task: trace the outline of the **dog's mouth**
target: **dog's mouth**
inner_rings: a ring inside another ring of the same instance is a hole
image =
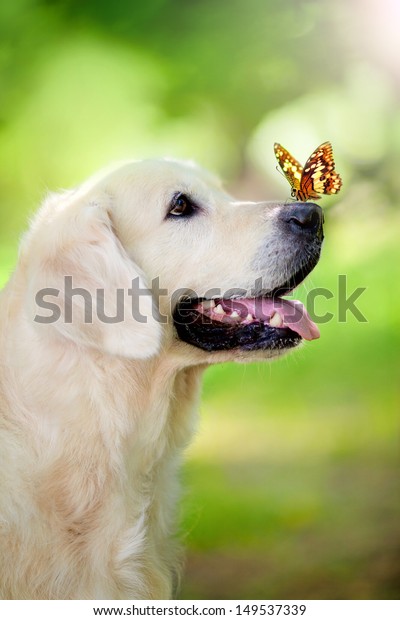
[[[174,321],[179,338],[188,343],[207,351],[216,351],[238,349],[248,351],[285,349],[293,347],[303,340],[313,340],[319,338],[320,334],[318,328],[312,320],[301,301],[284,299],[281,295],[287,295],[302,281],[312,268],[310,265],[307,270],[300,270],[288,281],[266,294],[256,297],[214,298],[210,299],[200,298],[182,299],[175,308]]]

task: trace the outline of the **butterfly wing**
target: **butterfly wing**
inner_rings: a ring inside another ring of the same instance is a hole
[[[319,199],[321,194],[337,194],[342,185],[342,180],[339,174],[335,170],[335,164],[333,155],[331,142],[325,142],[314,151],[305,164],[300,181],[300,186],[296,197],[301,200],[305,201],[311,198],[315,199]]]
[[[292,196],[297,198],[297,192],[300,190],[303,168],[299,162],[281,145],[278,143],[274,143],[274,152],[280,167],[289,183],[292,188]]]

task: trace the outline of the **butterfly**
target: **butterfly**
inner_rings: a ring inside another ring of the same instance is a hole
[[[332,146],[330,142],[325,142],[318,146],[308,159],[304,167],[283,147],[278,143],[274,143],[274,151],[280,167],[291,186],[291,197],[303,202],[312,199],[316,200],[321,198],[321,194],[334,194],[338,193],[342,185],[342,180],[339,174],[335,170],[335,163],[333,157]]]

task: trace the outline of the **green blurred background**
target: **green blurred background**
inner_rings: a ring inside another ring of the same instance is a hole
[[[229,363],[206,372],[201,425],[183,472],[182,534],[187,548],[187,565],[180,598],[398,598],[400,594],[399,409],[400,273],[400,188],[400,6],[397,0],[278,1],[268,0],[149,0],[142,3],[125,0],[6,0],[0,4],[0,284],[5,283],[16,259],[18,238],[47,189],[73,186],[110,161],[162,155],[193,159],[220,174],[236,197],[252,200],[288,199],[290,187],[275,169],[272,143],[279,140],[303,163],[320,141],[332,140],[337,167],[345,182],[339,196],[320,201],[327,210],[326,239],[322,260],[298,295],[304,300],[314,286],[326,287],[335,294],[332,300],[317,300],[316,313],[332,312],[335,318],[321,326],[322,338],[274,364],[243,366]],[[367,321],[338,321],[338,274],[346,274],[348,290],[366,287],[357,304]]]

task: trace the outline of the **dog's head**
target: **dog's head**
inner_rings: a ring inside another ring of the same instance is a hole
[[[193,165],[164,160],[130,163],[74,192],[50,198],[44,206],[23,246],[22,261],[31,273],[31,297],[44,300],[43,290],[61,290],[51,301],[59,310],[58,321],[51,321],[59,333],[76,343],[132,358],[145,358],[156,354],[162,343],[166,347],[174,347],[188,358],[207,361],[247,357],[271,357],[296,345],[304,339],[310,340],[318,337],[318,330],[300,303],[281,299],[305,278],[318,262],[323,236],[323,218],[321,209],[313,203],[247,203],[235,201],[224,192],[216,178]],[[66,291],[66,276],[72,278]],[[50,322],[38,320],[47,328]],[[88,312],[89,296],[91,317]]]

